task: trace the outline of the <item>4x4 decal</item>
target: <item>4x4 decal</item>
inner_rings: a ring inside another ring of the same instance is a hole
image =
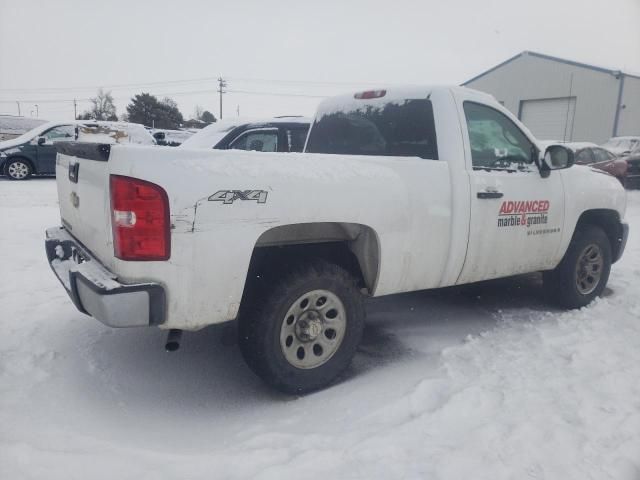
[[[219,201],[224,203],[222,204],[231,204],[236,200],[244,200],[255,201],[259,204],[264,204],[267,200],[268,192],[263,190],[220,190],[212,195],[207,199],[210,201]]]

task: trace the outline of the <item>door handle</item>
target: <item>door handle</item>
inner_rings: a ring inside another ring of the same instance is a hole
[[[502,192],[494,191],[485,191],[481,192],[477,192],[477,198],[480,199],[493,199],[502,198],[504,194]]]

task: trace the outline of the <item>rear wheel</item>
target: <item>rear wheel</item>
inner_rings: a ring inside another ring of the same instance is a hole
[[[602,293],[608,281],[611,265],[611,246],[608,238],[602,229],[594,225],[585,225],[578,228],[561,263],[552,271],[544,272],[544,285],[550,297],[557,303],[566,308],[579,308],[586,305]]]
[[[275,283],[252,294],[247,308],[243,308],[239,324],[239,344],[244,357],[251,369],[267,383],[277,389],[287,393],[302,394],[325,387],[335,380],[350,364],[361,338],[364,324],[363,300],[356,281],[348,272],[337,265],[318,260],[281,276]]]
[[[6,163],[5,169],[5,173],[10,179],[15,180],[22,180],[26,179],[31,176],[32,172],[31,165],[25,160],[21,159],[14,159]]]

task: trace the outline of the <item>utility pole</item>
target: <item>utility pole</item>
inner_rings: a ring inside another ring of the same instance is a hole
[[[73,102],[74,108],[74,120],[77,120],[77,102],[75,98],[74,98]]]
[[[18,108],[18,116],[21,116],[20,103],[19,101],[16,101]]]
[[[36,112],[36,118],[38,118],[39,114],[38,106],[37,104],[33,105],[35,106]]]
[[[220,76],[217,80],[218,80],[218,88],[217,92],[219,93],[219,118],[222,119],[222,95],[227,92],[223,89],[227,86],[227,82]]]

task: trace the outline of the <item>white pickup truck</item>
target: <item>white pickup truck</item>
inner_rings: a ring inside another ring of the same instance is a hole
[[[544,271],[544,283],[553,299],[568,308],[583,307],[603,291],[612,265],[623,253],[628,233],[625,192],[614,177],[589,167],[573,166],[573,153],[560,145],[549,146],[544,153],[527,128],[489,95],[456,86],[368,91],[329,99],[320,105],[302,154],[73,143],[60,145],[57,160],[57,179],[62,225],[46,231],[46,251],[51,266],[79,310],[112,327],[154,326],[172,331],[170,346],[177,347],[177,332],[238,319],[239,345],[250,367],[269,384],[285,392],[304,393],[330,384],[348,366],[360,341],[364,320],[363,298],[462,284],[529,272]]]

